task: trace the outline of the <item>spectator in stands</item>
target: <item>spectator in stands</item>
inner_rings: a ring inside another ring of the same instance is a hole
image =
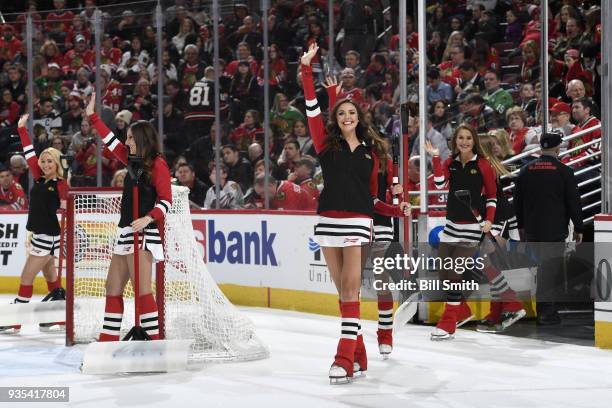
[[[13,176],[8,168],[4,167],[4,165],[0,164],[0,212],[5,211],[13,211],[26,210],[28,206],[27,198],[22,186],[18,183],[14,181]]]
[[[504,41],[505,42],[511,43],[513,47],[518,46],[522,39],[522,35],[523,27],[516,10],[512,9],[506,10],[506,19],[507,25],[505,30]]]
[[[465,41],[463,33],[460,31],[453,31],[448,38],[445,50],[442,58],[444,62],[452,58],[451,52],[454,47],[467,47],[467,42]]]
[[[133,97],[131,101],[126,97],[126,108],[133,113],[133,120],[151,120],[153,117],[153,112],[155,108],[154,102],[150,90],[150,83],[146,78],[141,78],[137,83],[135,87]]]
[[[75,38],[75,44],[74,49],[69,50],[65,55],[63,68],[64,74],[70,77],[74,76],[79,69],[82,68],[92,69],[95,65],[95,54],[92,50],[87,48],[86,38],[82,34],[78,34]]]
[[[204,205],[207,192],[209,188],[204,182],[196,178],[195,171],[192,165],[188,164],[181,164],[176,168],[175,175],[180,186],[188,187],[190,191],[189,196],[190,208],[201,209]]]
[[[69,153],[74,155],[90,140],[94,139],[95,135],[91,127],[88,118],[83,118],[80,124],[80,127],[78,131],[72,135],[71,139],[71,143],[69,145]]]
[[[226,73],[230,76],[234,76],[237,70],[240,63],[247,62],[251,72],[255,76],[258,72],[258,66],[257,62],[253,56],[251,48],[249,44],[245,42],[240,42],[237,47],[236,52],[236,60],[232,61],[227,65],[226,69]]]
[[[297,140],[300,145],[300,154],[305,155],[316,156],[312,140],[305,120],[296,120],[293,125],[292,130],[288,137]]]
[[[484,81],[482,76],[477,72],[475,64],[471,61],[464,61],[459,67],[460,75],[461,77],[459,83],[456,85],[454,90],[458,100],[462,100],[468,95],[473,92],[481,93],[484,89]]]
[[[213,160],[210,166],[209,177],[212,185],[208,190],[204,202],[204,209],[235,209],[242,208],[244,204],[242,189],[238,183],[231,179],[231,168],[229,169],[225,164],[221,163],[219,167],[220,178],[219,182],[220,190],[220,198],[218,203],[216,199],[216,168],[215,163]]]
[[[83,17],[86,24],[88,24],[93,25],[94,13],[96,9],[96,1],[94,0],[85,0],[84,5],[84,10],[80,12],[81,17]]]
[[[430,67],[427,72],[427,79],[428,83],[427,90],[427,98],[429,104],[433,104],[439,100],[445,104],[451,103],[454,99],[453,88],[447,83],[442,81],[440,77],[440,70],[436,67]]]
[[[571,116],[571,107],[564,102],[558,102],[551,107],[550,108],[550,115],[552,127],[553,131],[559,131],[564,135],[562,136],[567,136],[573,133],[576,126],[570,122]]]
[[[85,19],[79,15],[75,15],[72,21],[72,25],[68,31],[65,40],[65,49],[69,50],[73,48],[76,41],[76,36],[81,35],[85,38],[86,44],[91,44],[91,34],[89,30],[85,24]]]
[[[251,143],[256,142],[256,138],[264,133],[261,123],[259,111],[251,109],[246,112],[244,116],[244,120],[240,125],[240,126],[230,133],[229,137],[230,141],[236,145],[241,151],[246,151]]]
[[[572,103],[574,101],[586,97],[586,90],[583,82],[579,79],[574,79],[567,84],[566,91],[566,102]]]
[[[255,192],[262,198],[265,194],[264,189],[267,187],[270,199],[270,209],[285,210],[315,210],[318,202],[305,190],[298,185],[288,180],[278,181],[271,176],[266,179],[265,176],[256,178],[254,185]]]
[[[511,147],[509,140],[509,136],[505,129],[497,129],[492,131],[487,134],[492,138],[490,140],[493,153],[497,159],[501,162],[510,158],[514,153]]]
[[[50,62],[47,66],[42,68],[41,75],[34,80],[34,81],[38,90],[39,96],[50,98],[55,101],[59,99],[61,95],[61,86],[63,82],[61,77],[62,75],[61,67],[55,62]]]
[[[64,57],[57,44],[52,40],[46,40],[42,46],[41,46],[39,54],[41,55],[47,64],[55,63],[61,68],[64,64]]]
[[[381,53],[373,54],[371,63],[368,66],[366,70],[365,79],[366,85],[369,86],[382,83],[385,79],[385,75],[387,63],[385,56]]]
[[[79,131],[84,116],[83,111],[82,99],[78,91],[71,91],[69,98],[69,110],[61,116],[62,128],[62,133],[67,134],[73,134]]]
[[[232,45],[236,45],[240,42],[244,42],[248,44],[251,50],[257,49],[261,46],[262,40],[261,34],[255,29],[257,28],[251,15],[248,15],[244,17],[242,25],[232,34],[228,35],[228,42]]]
[[[164,83],[168,83],[169,80],[178,80],[178,72],[176,66],[172,63],[169,52],[168,50],[162,50],[162,61],[163,79]],[[152,85],[156,85],[158,78],[158,72],[156,60],[148,65],[147,69]]]
[[[41,98],[39,101],[38,108],[33,115],[34,145],[37,150],[47,148],[50,140],[53,135],[61,133],[62,127],[62,119],[56,111],[54,111],[51,99],[47,98]]]
[[[100,50],[102,64],[112,65],[114,69],[118,68],[121,62],[122,56],[122,51],[118,48],[114,47],[112,38],[110,34],[105,33],[102,38],[102,46]]]
[[[248,158],[252,166],[253,165],[254,166],[258,161],[263,159],[264,155],[263,149],[261,145],[259,143],[253,142],[248,148],[247,155],[248,153]]]
[[[527,117],[527,121],[528,125],[534,125],[536,121],[536,115],[537,101],[535,93],[535,89],[534,84],[529,82],[521,83],[520,90],[520,106],[522,110],[526,113]]]
[[[170,80],[164,84],[165,91],[164,94],[168,96],[173,105],[182,111],[184,111],[187,104],[188,97],[182,89],[180,83],[176,80]]]
[[[452,137],[454,130],[451,124],[451,118],[449,114],[447,109],[447,105],[442,101],[437,101],[430,105],[430,118],[433,128],[444,136],[445,140],[449,141]]]
[[[13,131],[19,117],[20,107],[13,99],[12,92],[8,89],[3,89],[1,93],[0,106],[0,144],[3,132],[1,130],[8,129],[9,131]]]
[[[566,52],[570,49],[579,49],[582,44],[588,40],[588,35],[583,32],[584,27],[582,26],[582,22],[570,16],[567,21],[564,36],[563,34],[555,47],[554,46],[553,55],[558,59],[563,59]]]
[[[463,46],[451,46],[449,54],[450,60],[446,60],[439,65],[440,72],[442,80],[450,85],[454,88],[459,83],[461,76],[460,72],[459,67],[465,60],[465,50]]]
[[[58,150],[61,154],[65,154],[67,149],[66,150],[66,145],[63,138],[59,136],[55,136],[51,141],[50,146]]]
[[[280,158],[278,160],[278,164],[279,168],[287,172],[287,174],[293,172],[295,167],[295,163],[301,159],[300,147],[298,142],[294,139],[287,139],[284,144],[283,151]]]
[[[477,32],[481,31],[479,25],[481,19],[485,10],[485,8],[482,4],[478,3],[472,6],[471,11],[472,11],[471,16],[465,23],[463,30],[464,35],[467,40],[472,40]],[[448,20],[446,20],[444,24],[448,24]]]
[[[183,92],[188,93],[195,83],[204,76],[206,67],[198,58],[199,51],[196,45],[192,44],[188,44],[184,50],[184,61],[178,65],[178,81],[180,82]]]
[[[234,144],[224,145],[222,150],[223,156],[223,160],[228,169],[228,179],[238,183],[243,191],[246,191],[252,182],[252,167],[248,160],[240,155],[238,148]]]
[[[318,201],[320,194],[316,184],[313,179],[316,170],[316,166],[312,158],[302,158],[295,162],[294,170],[288,175],[287,180],[296,184],[302,189],[309,193],[313,200]]]
[[[286,95],[282,93],[277,93],[274,98],[274,102],[270,114],[270,123],[276,126],[286,135],[290,133],[296,120],[305,121],[304,115],[296,108],[290,105],[289,106],[289,101]]]
[[[271,89],[270,92],[273,95],[281,90],[287,77],[287,66],[282,54],[277,44],[270,44],[269,57],[269,62],[270,66],[269,75],[269,85]],[[263,64],[259,69],[258,77],[264,79],[264,69]]]
[[[593,103],[590,98],[583,97],[574,100],[572,104],[572,116],[577,125],[574,131],[574,133],[594,127],[601,124],[600,120],[593,115]],[[570,149],[580,144],[584,144],[593,140],[601,138],[601,128],[585,135],[577,139],[572,139],[569,144],[568,148]],[[599,142],[598,144],[588,147],[587,152],[592,153],[600,150]],[[598,157],[594,160],[600,161],[602,157]]]
[[[486,105],[484,98],[478,93],[471,93],[465,99],[463,103],[463,112],[459,119],[459,123],[467,123],[479,133],[485,133],[492,129],[497,128],[499,120],[497,114],[493,109]]]
[[[125,178],[127,175],[127,169],[120,169],[115,172],[111,181],[111,187],[121,188],[121,190],[124,186],[124,182]]]
[[[21,69],[16,65],[9,65],[7,69],[8,78],[9,82],[7,87],[12,92],[13,100],[20,104],[24,104],[26,100],[26,84],[23,78],[23,74]]]
[[[230,115],[231,121],[235,124],[240,123],[243,117],[246,118],[246,112],[257,108],[260,89],[256,77],[252,74],[247,61],[242,61],[238,64],[238,68],[232,79],[229,92],[230,102]]]
[[[0,63],[9,62],[13,61],[18,54],[22,52],[22,42],[15,36],[14,31],[14,27],[9,24],[4,24],[2,32],[2,36],[0,39]]]
[[[287,50],[291,43],[291,39],[293,35],[285,18],[274,13],[269,13],[268,18],[269,41],[278,45],[279,49],[283,50]]]
[[[360,54],[356,51],[350,50],[344,55],[345,68],[352,68],[355,76],[355,86],[361,88],[365,88],[365,70],[361,66]]]
[[[527,127],[527,117],[524,111],[519,106],[514,106],[506,111],[506,121],[510,130],[509,139],[513,150],[515,154],[521,153],[527,144],[532,144],[534,137],[537,137],[534,131]]]
[[[432,118],[428,118],[427,123],[427,131],[425,136],[426,142],[430,142],[436,149],[439,149],[440,155],[440,160],[445,161],[450,155],[450,151],[448,147],[447,139],[439,132],[433,127],[431,119]],[[420,143],[418,134],[419,124],[418,118],[415,118],[413,124],[413,128],[411,129],[416,136],[412,144],[412,148],[411,155],[418,155],[420,150]]]
[[[366,102],[364,97],[365,93],[363,89],[356,87],[356,77],[353,68],[344,68],[340,74],[340,78],[342,87],[341,88],[338,95],[338,99],[348,98],[355,101],[360,104]],[[384,75],[383,79],[380,83],[381,87],[384,82]]]
[[[442,36],[441,32],[437,31],[432,31],[430,35],[429,41],[427,43],[427,57],[430,63],[434,65],[438,65],[443,62],[443,58],[445,47],[445,45],[442,40]]]
[[[498,116],[502,119],[502,123],[498,123],[498,127],[502,127],[504,124],[503,120],[506,110],[513,106],[513,99],[509,92],[501,87],[500,79],[496,71],[490,70],[485,73],[484,82],[485,91],[483,96],[487,105],[497,112]]]
[[[131,37],[130,50],[123,53],[119,68],[117,72],[120,78],[126,79],[126,81],[136,81],[141,71],[146,70],[146,68],[149,64],[151,59],[149,54],[142,46],[141,41],[137,34]]]
[[[185,42],[186,38],[190,35],[195,34],[195,25],[193,21],[189,18],[185,18],[180,25],[179,31],[176,35],[172,37],[172,43],[175,47],[181,56],[183,53],[184,47],[186,43]]]
[[[9,163],[11,172],[13,176],[13,179],[23,187],[25,191],[29,191],[29,179],[27,162],[23,155],[15,154],[10,157]]]
[[[73,89],[82,95],[89,95],[94,91],[94,87],[90,80],[90,73],[89,69],[85,67],[80,67],[76,73],[76,80],[74,83]]]
[[[46,30],[49,36],[58,43],[63,43],[68,31],[70,30],[72,21],[75,15],[70,11],[65,9],[65,0],[53,0],[53,5],[55,10],[49,13],[46,18],[47,23],[46,26]]]
[[[132,120],[132,113],[128,110],[119,111],[115,117],[116,131],[114,132],[116,137],[123,143],[125,142],[127,135],[127,130]]]
[[[140,34],[141,28],[136,21],[136,19],[133,10],[124,10],[121,15],[121,20],[118,24],[116,33],[120,38],[129,40]]]

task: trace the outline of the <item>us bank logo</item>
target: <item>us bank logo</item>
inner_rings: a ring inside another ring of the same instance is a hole
[[[326,264],[322,258],[321,249],[320,245],[311,237],[309,237],[308,242],[308,249],[312,255],[311,259],[309,263],[309,281],[317,283],[331,284],[333,283]]]
[[[309,250],[312,252],[314,261],[321,261],[321,252],[320,245],[314,241],[313,237],[309,237],[308,244]]]

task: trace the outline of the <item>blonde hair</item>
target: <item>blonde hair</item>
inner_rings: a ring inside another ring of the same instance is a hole
[[[513,150],[509,141],[509,137],[508,132],[504,129],[497,129],[489,132],[488,135],[494,137],[498,142],[502,150],[504,157],[510,156],[516,154]]]
[[[491,165],[495,170],[498,177],[505,175],[510,175],[510,172],[508,170],[495,155],[493,152],[493,147],[492,140],[497,137],[491,133],[481,136],[480,137],[480,144],[484,155]]]
[[[117,187],[117,182],[120,176],[124,176],[124,180],[127,175],[127,169],[119,169],[121,170],[117,170],[114,174],[111,183],[111,187]]]
[[[61,163],[61,152],[55,148],[49,147],[42,151],[39,156],[38,163],[39,167],[41,166],[42,160],[43,155],[47,154],[50,155],[53,161],[56,165],[56,175],[60,178],[64,178],[64,174],[63,169]]]

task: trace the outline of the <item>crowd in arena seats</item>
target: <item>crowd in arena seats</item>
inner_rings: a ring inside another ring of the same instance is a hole
[[[123,141],[129,124],[142,119],[157,125],[158,108],[164,111],[164,152],[178,183],[190,187],[193,208],[262,208],[265,188],[271,195],[271,209],[315,209],[323,181],[306,122],[299,58],[310,43],[317,42],[321,51],[312,64],[322,111],[328,110],[324,79],[330,73],[342,81],[340,98],[351,97],[366,111],[366,120],[386,138],[399,131],[399,60],[400,38],[397,32],[397,4],[384,0],[339,0],[334,3],[335,32],[329,33],[327,0],[273,0],[267,17],[246,1],[223,2],[220,26],[220,134],[216,131],[214,109],[213,25],[210,1],[178,0],[164,4],[162,67],[157,66],[157,35],[153,10],[155,2],[118,7],[115,1],[85,0],[82,9],[67,9],[66,0],[53,0],[54,11],[38,11],[41,2],[31,0],[26,3],[33,19],[34,53],[33,65],[34,141],[37,152],[51,145],[72,156],[72,186],[95,185],[97,176],[96,135],[83,111],[95,88],[95,70],[99,70],[101,82],[102,120]],[[411,154],[418,154],[418,115],[428,115],[427,138],[447,157],[450,153],[447,143],[458,123],[467,123],[498,141],[500,157],[507,159],[537,144],[542,126],[540,53],[548,53],[550,126],[568,135],[599,124],[601,44],[600,0],[549,0],[549,49],[541,50],[539,0],[428,0],[427,5],[427,108],[418,105],[418,36],[414,18],[407,17],[408,81],[408,108],[411,115],[407,130]],[[17,119],[28,108],[25,13],[5,14],[6,23],[0,26],[0,160],[27,191],[27,178],[16,131]],[[120,180],[121,166],[106,149],[101,155],[104,186]],[[104,31],[101,37],[101,65],[96,68],[94,48],[94,11],[98,6],[102,12]],[[264,178],[264,115],[269,115],[269,178]],[[568,143],[568,149],[601,136],[598,131]],[[270,88],[270,111],[264,112],[263,84],[267,80]],[[263,49],[262,19],[267,18],[270,48]],[[220,140],[222,165],[214,168],[215,144]],[[263,52],[268,52],[270,66],[268,78],[264,78]],[[335,42],[333,63],[328,47],[330,34]],[[160,74],[164,81],[163,95],[156,94]],[[216,204],[215,181],[221,186],[220,202]],[[589,151],[598,151],[597,143]]]

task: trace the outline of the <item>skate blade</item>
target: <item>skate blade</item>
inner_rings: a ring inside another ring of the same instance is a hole
[[[430,338],[431,341],[441,341],[450,340],[454,339],[454,334],[437,335],[433,335],[433,333]]]
[[[475,317],[472,313],[472,315],[465,319],[457,323],[456,327],[458,328],[464,325],[475,318]]]
[[[360,370],[358,371],[353,373],[353,375],[352,379],[355,380],[361,379],[366,377],[366,375],[367,371],[364,371]]]
[[[502,321],[502,326],[503,330],[507,329],[509,327],[513,324],[515,323],[526,315],[526,311],[523,309],[519,310],[521,311],[515,312],[516,313],[514,317],[505,321]]]
[[[381,356],[383,360],[388,360],[390,356],[390,353],[381,353]]]
[[[350,383],[352,381],[351,377],[343,376],[345,377],[329,377],[330,383],[330,385],[341,385]]]
[[[496,334],[494,333],[499,333],[503,332],[503,328],[501,328],[501,325],[496,325],[495,328],[487,327],[489,326],[477,326],[476,331],[480,333],[491,333]]]

